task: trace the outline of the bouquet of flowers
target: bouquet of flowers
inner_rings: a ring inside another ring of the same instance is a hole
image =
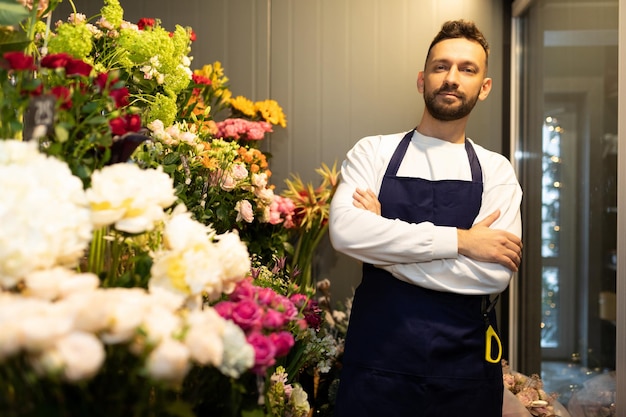
[[[93,24],[77,12],[55,25],[39,20],[59,2],[41,0],[19,14],[27,41],[11,44],[12,50],[2,55],[0,102],[0,183],[8,195],[0,204],[0,220],[4,226],[0,238],[0,325],[5,330],[0,337],[0,414],[19,417],[41,414],[52,408],[68,415],[112,414],[189,415],[208,413],[269,416],[306,415],[310,412],[306,388],[299,379],[312,368],[327,372],[339,352],[334,338],[326,336],[322,311],[317,305],[305,253],[318,245],[338,173],[323,166],[324,182],[317,190],[294,179],[289,188],[293,196],[274,194],[267,157],[256,144],[276,126],[287,126],[283,111],[273,99],[252,103],[241,97],[233,99],[219,61],[192,73],[188,54],[194,37],[192,29],[178,27],[171,33],[162,28],[158,20],[142,19],[136,25],[125,21],[118,0],[105,0],[100,18]],[[217,121],[216,115],[227,109],[230,117]]]
[[[65,21],[58,21],[53,29],[48,32],[48,28],[42,24],[38,26],[36,38],[38,47],[46,53],[58,53],[63,52],[89,63],[99,72],[115,70],[119,73],[119,78],[125,82],[129,91],[131,104],[142,109],[142,118],[147,122],[157,119],[163,120],[166,125],[172,123],[179,111],[178,104],[179,95],[190,85],[192,76],[190,51],[195,35],[190,28],[177,25],[172,33],[161,26],[159,21],[154,19],[141,19],[136,25],[123,19],[123,10],[118,0],[105,0],[99,19],[93,23],[89,22],[84,15],[75,12]]]
[[[219,235],[191,219],[182,206],[166,214],[164,210],[175,201],[171,179],[158,170],[142,171],[135,165],[122,164],[103,168],[99,179],[94,177],[92,188],[86,190],[64,162],[40,153],[33,142],[0,140],[0,178],[2,189],[9,193],[0,210],[2,222],[12,230],[4,230],[0,242],[0,283],[1,287],[0,320],[3,330],[0,356],[2,377],[2,410],[29,415],[57,396],[63,408],[89,407],[88,402],[72,402],[73,383],[84,382],[86,394],[93,395],[116,386],[111,382],[129,377],[135,383],[127,389],[143,391],[133,402],[125,397],[119,404],[112,401],[111,405],[151,407],[150,397],[156,395],[158,405],[171,399],[168,393],[182,383],[192,366],[214,368],[227,375],[238,377],[253,365],[254,349],[246,340],[243,330],[233,323],[225,320],[212,308],[200,308],[203,295],[221,293],[246,276],[250,265],[247,249],[234,234]],[[159,227],[165,230],[154,251],[145,250],[152,259],[147,287],[123,288],[105,280],[101,282],[102,270],[76,272],[86,252],[99,249],[89,245],[93,229],[114,228],[117,234],[133,231],[125,236],[140,248],[145,235]],[[119,197],[134,189],[141,180],[158,184],[135,200]],[[120,166],[126,177],[138,176],[138,181],[115,182]],[[213,273],[208,275],[202,267],[207,265]]]
[[[506,360],[502,360],[504,387],[514,394],[514,395],[533,416],[542,417],[556,417],[553,403],[557,396],[547,394],[543,388],[543,382],[538,375],[527,376],[520,373],[512,371]]]

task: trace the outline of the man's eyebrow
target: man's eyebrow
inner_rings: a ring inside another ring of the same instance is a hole
[[[453,59],[445,58],[439,58],[437,59],[432,59],[431,62],[433,64],[437,64],[441,63],[448,64],[454,62],[454,60]],[[476,67],[480,67],[479,63],[473,60],[465,60],[458,63],[458,65],[462,66],[466,66],[470,65]]]

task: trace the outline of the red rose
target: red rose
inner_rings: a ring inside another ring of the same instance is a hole
[[[126,118],[126,124],[127,132],[138,132],[141,128],[141,120],[140,116],[136,114],[131,114],[133,115],[127,115]]]
[[[81,75],[86,77],[90,74],[93,67],[89,64],[79,59],[69,59],[65,67],[66,71],[66,75]]]
[[[113,76],[109,73],[106,73],[102,72],[104,73],[99,73],[96,77],[95,82],[98,87],[99,87],[100,91],[104,91],[105,89],[115,85],[119,80],[119,79]]]
[[[110,92],[110,96],[115,100],[116,106],[117,108],[122,107],[128,105],[129,101],[128,99],[129,95],[129,90],[125,87],[124,87],[117,89],[113,90]]]
[[[109,123],[110,126],[113,134],[116,135],[120,136],[126,133],[126,122],[124,118],[122,117],[117,117],[117,118],[110,120]]]
[[[197,39],[196,33],[192,30],[191,29],[190,37],[190,41],[193,42]]]
[[[142,18],[138,21],[137,25],[140,31],[141,30],[145,30],[146,27],[150,27],[151,28],[155,26],[155,19],[151,18]]]
[[[3,56],[8,63],[11,70],[33,70],[35,69],[33,57],[22,52],[6,52]]]
[[[32,96],[38,96],[42,94],[43,92],[43,84],[41,83],[39,83],[31,90],[27,92]]]
[[[41,59],[41,66],[47,68],[55,69],[56,68],[65,68],[69,60],[73,59],[69,54],[65,53],[59,53],[47,55]]]
[[[69,89],[63,86],[56,86],[51,89],[51,93],[56,96],[61,105],[61,108],[65,109],[69,109],[72,107],[71,92]]]

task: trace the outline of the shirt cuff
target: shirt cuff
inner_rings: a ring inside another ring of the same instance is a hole
[[[436,226],[433,235],[432,247],[433,249],[433,259],[449,259],[451,258],[456,259],[458,256],[458,239],[457,228],[453,227],[440,226]]]

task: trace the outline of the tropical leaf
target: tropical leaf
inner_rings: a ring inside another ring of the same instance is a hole
[[[29,16],[29,11],[22,5],[15,0],[0,0],[0,25],[5,26],[12,26],[17,25]]]
[[[5,28],[0,28],[0,54],[11,51],[24,51],[31,41],[24,32],[12,30]],[[7,1],[5,0],[0,0],[1,1]],[[0,11],[1,14],[1,8]]]

